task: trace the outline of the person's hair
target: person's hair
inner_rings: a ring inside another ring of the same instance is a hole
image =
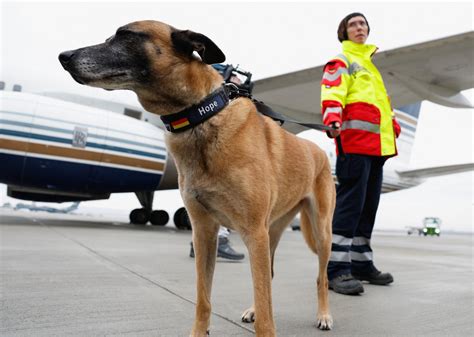
[[[367,25],[368,29],[368,33],[370,33],[370,27],[368,22],[366,18],[362,13],[355,12],[348,15],[340,22],[337,33],[339,42],[342,42],[349,39],[348,38],[347,31],[347,27],[348,21],[354,17],[360,16],[363,17]]]

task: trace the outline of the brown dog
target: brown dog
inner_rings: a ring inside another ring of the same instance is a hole
[[[210,324],[211,306],[211,288],[216,256],[217,234],[220,224],[239,232],[248,249],[254,286],[254,305],[243,313],[242,320],[246,322],[255,321],[256,336],[275,336],[275,329],[272,311],[271,282],[275,249],[284,230],[297,213],[301,211],[301,228],[305,239],[311,250],[319,255],[318,298],[317,326],[321,329],[331,329],[332,323],[328,300],[328,284],[326,271],[331,249],[331,226],[335,200],[335,189],[328,160],[324,152],[315,145],[287,132],[270,119],[259,114],[251,100],[244,98],[234,99],[217,114],[198,125],[179,133],[167,133],[167,145],[175,160],[178,169],[180,191],[192,222],[197,276],[197,304],[192,336],[205,336]],[[127,89],[135,92],[144,108],[161,116],[174,114],[200,102],[222,86],[222,78],[209,64],[223,62],[225,57],[218,47],[204,35],[188,31],[181,31],[163,23],[152,21],[142,21],[129,24],[118,29],[116,34],[101,44],[62,53],[59,58],[63,66],[79,83],[106,89]]]

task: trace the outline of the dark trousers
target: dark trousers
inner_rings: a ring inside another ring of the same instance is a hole
[[[386,158],[382,157],[353,154],[345,154],[345,158],[337,157],[336,172],[338,180],[336,206],[333,221],[333,237],[331,257],[328,267],[328,278],[332,279],[340,275],[347,274],[354,272],[365,274],[375,270],[370,242],[380,197],[383,177],[383,166]]]

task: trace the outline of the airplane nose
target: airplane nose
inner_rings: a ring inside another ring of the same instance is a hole
[[[60,53],[58,58],[59,58],[60,63],[64,66],[66,66],[72,58],[74,55],[74,50],[70,51],[67,51]]]

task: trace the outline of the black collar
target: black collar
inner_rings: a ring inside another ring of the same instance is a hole
[[[175,133],[182,132],[202,123],[224,109],[229,104],[229,97],[224,85],[198,103],[177,113],[161,116],[161,119],[168,131]]]

